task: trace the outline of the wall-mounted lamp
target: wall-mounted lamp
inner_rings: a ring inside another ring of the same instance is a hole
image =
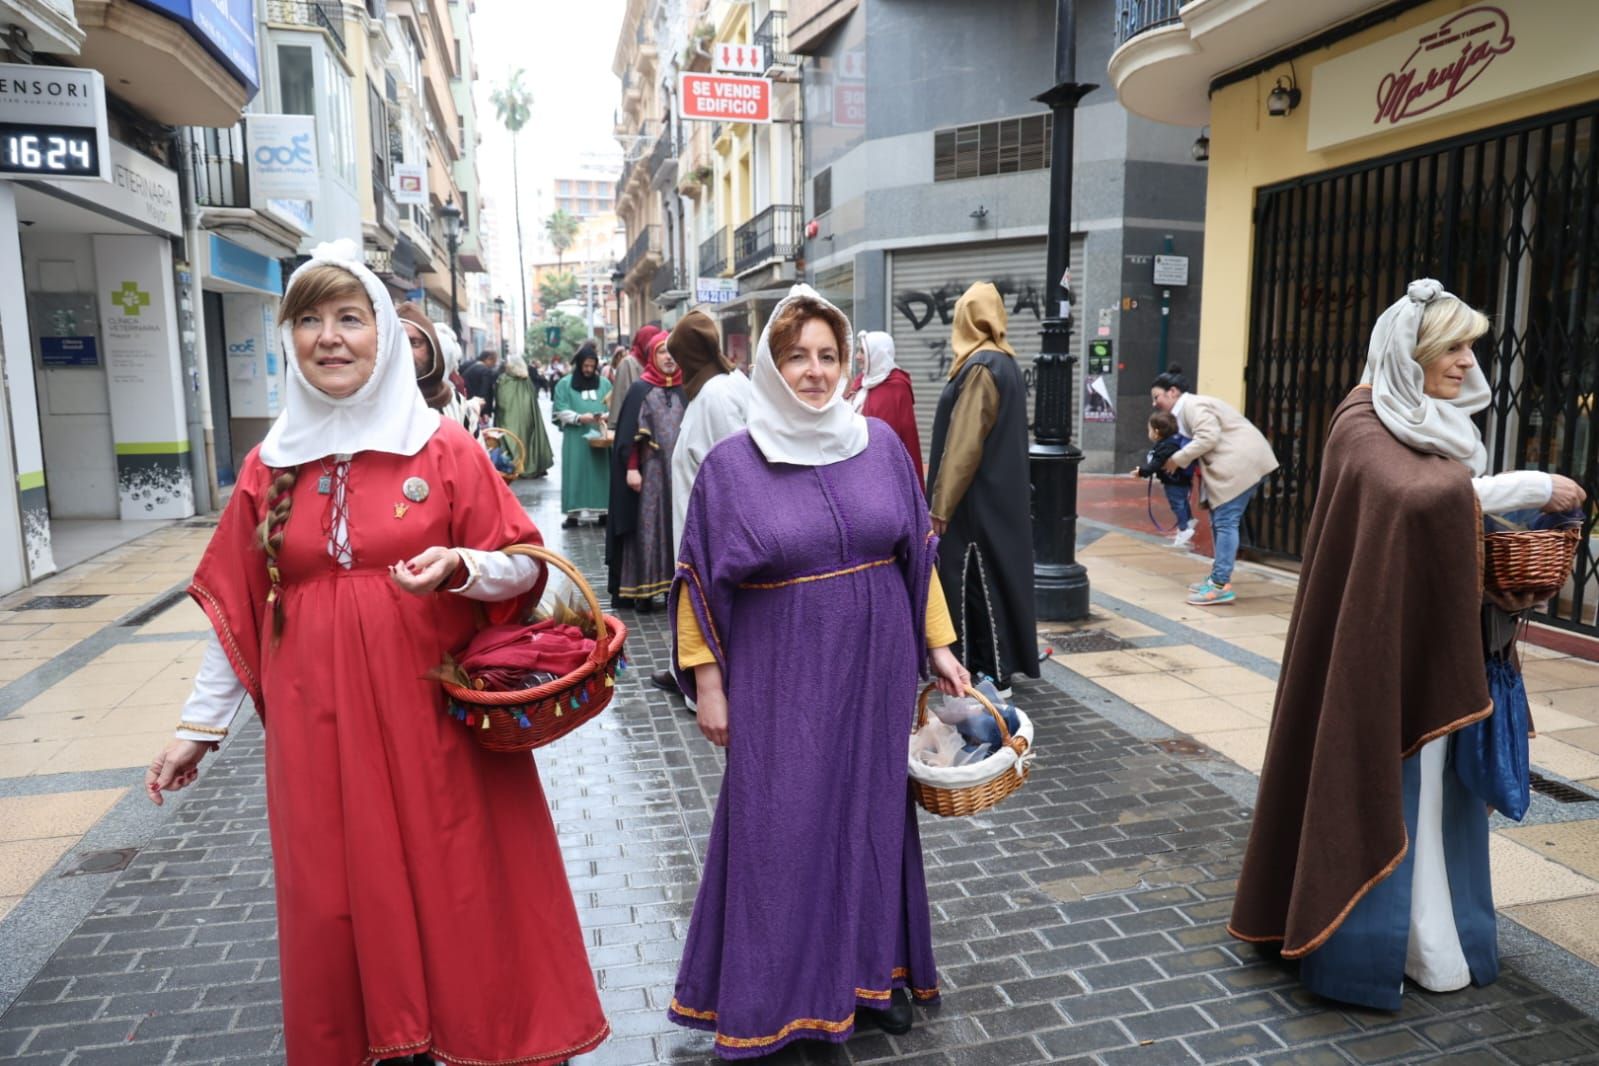
[[[986,218],[988,214],[986,206],[981,205],[969,214],[969,217],[981,224]]]
[[[1197,162],[1206,162],[1210,157],[1210,139],[1208,135],[1208,126],[1204,126],[1191,147],[1192,158]]]
[[[1302,98],[1302,91],[1297,87],[1296,80],[1290,75],[1280,77],[1267,98],[1267,110],[1269,115],[1279,117],[1285,116],[1300,105]]]

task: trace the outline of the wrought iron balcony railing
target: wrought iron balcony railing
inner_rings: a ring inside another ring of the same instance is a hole
[[[660,172],[662,166],[676,155],[675,147],[670,127],[663,123],[662,128],[649,155],[646,165],[646,173],[652,178]]]
[[[195,203],[200,207],[250,208],[247,160],[243,127],[237,124],[229,129],[191,127],[187,132],[191,143],[190,174]]]
[[[1119,47],[1137,35],[1179,21],[1179,10],[1187,0],[1118,0],[1115,25],[1115,47]]]
[[[325,31],[342,56],[347,51],[343,32],[342,4],[328,0],[266,0],[266,22],[320,29]]]
[[[774,10],[769,12],[756,31],[753,37],[753,43],[764,50],[767,68],[794,66],[797,62],[797,58],[790,50],[786,21],[787,11]]]
[[[770,260],[793,259],[800,242],[802,207],[795,205],[772,205],[759,213],[736,229],[734,236],[734,268],[736,273],[742,273]]]
[[[729,230],[725,227],[720,229],[711,237],[700,244],[698,253],[699,275],[703,277],[721,277],[727,273],[729,262]]]
[[[643,226],[631,245],[622,265],[623,275],[630,275],[648,255],[659,256],[662,248],[661,227],[657,224]]]
[[[652,299],[658,298],[663,294],[677,288],[677,272],[676,265],[669,261],[660,264],[653,274],[649,288],[649,294]]]

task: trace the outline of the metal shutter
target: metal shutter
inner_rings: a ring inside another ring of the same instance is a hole
[[[953,358],[949,345],[954,307],[960,296],[976,281],[990,281],[1000,288],[1010,319],[1007,339],[1015,350],[1030,391],[1034,358],[1040,346],[1039,328],[1048,308],[1044,306],[1046,245],[1042,239],[893,252],[889,258],[890,332],[894,340],[898,365],[910,375],[915,389],[917,414],[924,453],[931,447],[933,416]],[[1071,252],[1074,291],[1083,292],[1083,238],[1074,237]],[[1081,315],[1074,319],[1073,351],[1081,351]],[[1029,394],[1028,412],[1031,421],[1032,403]]]

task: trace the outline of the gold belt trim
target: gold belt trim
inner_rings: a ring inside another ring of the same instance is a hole
[[[759,583],[752,582],[738,584],[738,588],[746,590],[769,590],[844,576],[895,563],[897,557],[891,556],[851,567],[817,574],[798,577],[775,582]]]

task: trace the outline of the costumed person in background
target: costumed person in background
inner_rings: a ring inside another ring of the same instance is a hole
[[[496,386],[497,426],[516,435],[525,448],[522,478],[543,478],[554,463],[554,456],[538,404],[538,394],[529,369],[523,357],[513,354],[508,356]]]
[[[563,528],[575,528],[584,513],[594,514],[598,524],[604,525],[610,501],[610,449],[591,445],[588,438],[605,434],[612,386],[599,375],[599,357],[592,341],[586,341],[574,355],[572,372],[557,383],[551,412],[562,431],[561,476]]]
[[[648,364],[656,337],[664,336],[664,331],[654,325],[645,325],[638,330],[633,339],[629,355],[616,363],[609,412],[611,426],[620,426],[622,407],[634,384],[639,380]]]
[[[448,324],[435,321],[432,325],[445,361],[445,379],[451,384],[453,396],[445,406],[439,409],[442,417],[460,424],[475,437],[479,432],[483,403],[467,398],[465,384],[459,370],[463,354],[459,341]]]
[[[940,534],[939,569],[946,591],[955,598],[955,624],[960,637],[961,661],[974,672],[992,677],[1001,695],[1008,699],[1013,674],[1040,677],[1033,593],[1033,563],[1026,388],[1012,348],[1006,342],[1007,318],[1002,299],[992,283],[975,283],[956,303],[951,342],[956,357],[935,413],[927,482],[934,527]]]
[[[668,335],[659,333],[651,343],[650,362],[623,406],[613,455],[612,510],[607,532],[619,596],[640,611],[653,611],[655,596],[665,597],[672,580],[676,560],[671,521],[671,462],[684,413],[680,371],[668,348]]]
[[[1200,462],[1200,503],[1210,509],[1215,558],[1210,576],[1189,587],[1188,603],[1199,606],[1225,605],[1237,600],[1231,583],[1240,541],[1240,529],[1245,511],[1266,476],[1278,468],[1278,460],[1265,436],[1241,413],[1221,399],[1192,392],[1182,368],[1172,365],[1152,382],[1151,393],[1153,408],[1176,417],[1179,432],[1190,441],[1165,461],[1162,469],[1172,475]]]
[[[706,455],[692,489],[671,600],[679,684],[698,701],[700,731],[729,753],[669,1017],[680,1025],[715,1032],[715,1053],[728,1059],[764,1056],[799,1038],[843,1043],[863,1019],[900,1034],[913,1024],[908,989],[923,1003],[939,998],[917,817],[907,787],[907,749],[920,670],[929,667],[944,692],[962,692],[970,677],[948,649],[955,639],[934,571],[936,543],[913,462],[887,424],[860,416],[841,395],[852,332],[843,313],[801,284],[775,307],[756,350],[748,428],[726,439]]]
[[[250,453],[189,590],[213,627],[175,738],[156,758],[145,777],[150,800],[191,783],[248,695],[264,721],[266,798],[275,872],[285,1051],[289,1063],[554,1062],[596,1047],[608,1034],[536,763],[485,751],[446,711],[445,693],[427,674],[475,635],[480,609],[497,622],[524,614],[547,580],[543,564],[499,550],[510,544],[540,544],[541,536],[471,437],[424,405],[408,355],[407,336],[386,289],[349,242],[322,246],[292,275],[279,312],[289,371],[285,408],[260,446]],[[516,988],[514,1010],[483,992]]]
[[[498,374],[498,353],[491,349],[487,349],[480,354],[478,359],[463,371],[471,399],[481,400],[483,406],[480,411],[480,418],[492,424],[495,417],[495,384]]]
[[[435,326],[426,316],[420,305],[409,301],[399,304],[395,311],[403,328],[416,377],[417,385],[425,404],[448,419],[452,409],[464,411],[464,405],[457,404],[453,386],[448,379],[448,361]]]
[[[1432,992],[1447,992],[1495,981],[1499,966],[1490,874],[1487,808],[1454,771],[1453,733],[1493,711],[1485,678],[1478,513],[1531,508],[1562,512],[1581,505],[1584,491],[1570,479],[1531,470],[1486,476],[1487,456],[1472,416],[1489,405],[1492,393],[1471,348],[1490,326],[1486,317],[1424,278],[1381,315],[1372,333],[1363,383],[1345,399],[1333,416],[1285,650],[1259,794],[1228,931],[1244,941],[1280,943],[1283,958],[1300,960],[1300,980],[1317,995],[1374,1009],[1399,1010],[1405,976]]]
[[[910,376],[896,364],[894,341],[889,333],[878,331],[862,331],[856,340],[862,369],[851,385],[849,396],[855,408],[868,418],[879,418],[888,423],[905,445],[920,472],[923,468],[919,430],[916,418],[914,390]]]

